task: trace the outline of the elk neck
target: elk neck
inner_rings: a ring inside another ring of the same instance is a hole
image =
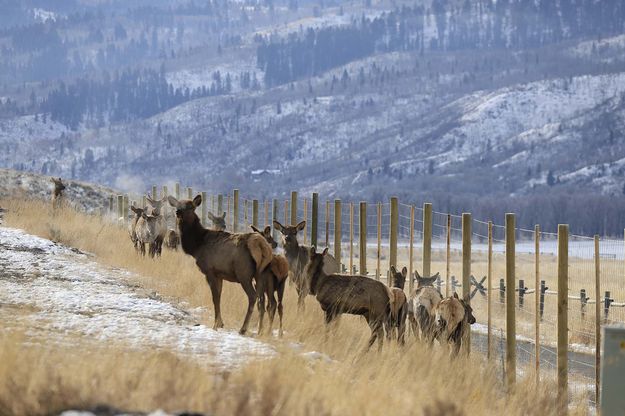
[[[191,222],[179,221],[180,239],[182,248],[185,253],[193,256],[195,252],[199,249],[204,242],[208,230],[203,227],[200,223],[199,219],[196,215]]]
[[[328,278],[327,274],[323,271],[323,261],[320,261],[315,270],[311,278],[310,285],[310,292],[312,295],[316,295],[318,291],[317,289],[322,286],[327,279]]]

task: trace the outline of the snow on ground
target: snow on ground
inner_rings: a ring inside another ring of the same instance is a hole
[[[151,293],[131,284],[134,277],[129,271],[105,267],[97,263],[88,255],[44,239],[27,234],[21,230],[0,227],[0,316],[6,324],[29,328],[29,335],[37,336],[44,335],[48,340],[57,339],[61,342],[77,335],[92,341],[106,343],[115,342],[139,348],[165,349],[181,356],[191,357],[216,370],[224,370],[239,366],[247,360],[272,357],[276,352],[270,345],[229,330],[216,331],[198,323],[193,314],[163,300],[155,293]]]

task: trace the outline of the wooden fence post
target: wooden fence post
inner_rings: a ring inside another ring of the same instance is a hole
[[[452,220],[451,214],[447,214],[446,242],[446,274],[445,295],[446,297],[451,295],[450,290],[450,263],[451,251],[450,247],[451,243],[451,218]]]
[[[423,208],[423,236],[422,241],[423,245],[422,262],[422,272],[424,277],[431,277],[431,254],[432,232],[432,203],[424,203]]]
[[[293,226],[297,225],[297,195],[298,195],[296,191],[292,191],[291,194],[291,213],[290,217],[291,225]]]
[[[128,194],[126,194],[123,196],[122,205],[122,215],[125,223],[128,219],[129,205],[129,198]]]
[[[562,224],[558,224],[558,292],[557,297],[558,301],[557,316],[557,370],[558,388],[557,397],[559,414],[567,414],[568,406],[568,301],[568,225]]]
[[[341,253],[342,229],[341,224],[342,214],[341,205],[341,201],[338,199],[336,199],[334,205],[334,254],[335,258],[339,263],[339,272],[341,272],[343,263],[342,264]]]
[[[211,196],[211,213],[216,214],[216,197],[213,193]]]
[[[288,199],[284,201],[284,223],[285,225],[289,225],[289,201]]]
[[[463,297],[470,305],[471,277],[471,247],[472,225],[471,213],[463,213],[462,216],[462,287]],[[470,339],[471,341],[470,332],[470,325],[468,329],[464,334],[462,344],[464,350],[468,355],[470,352]]]
[[[264,226],[266,227],[271,225],[269,222],[269,204],[267,200],[264,200]]]
[[[313,193],[312,196],[311,229],[311,246],[317,247],[318,241],[318,219],[319,197],[319,193]]]
[[[535,287],[535,357],[535,381],[537,385],[540,381],[540,312],[539,314],[540,306],[540,230],[540,225],[536,224],[535,227],[535,270],[535,279],[534,283]]]
[[[595,284],[595,365],[595,402],[598,409],[600,402],[600,373],[601,351],[601,307],[599,299],[601,291],[600,278],[600,256],[599,235],[594,235],[594,242]]]
[[[307,245],[307,240],[308,222],[307,211],[308,207],[307,198],[303,198],[303,220],[305,224],[303,230],[302,229],[303,235],[303,241],[304,245]]]
[[[113,212],[114,202],[114,196],[110,195],[112,196],[109,196],[109,200],[108,209],[111,214]]]
[[[223,204],[223,195],[221,194],[219,194],[217,198],[217,210],[216,215],[222,215],[223,211],[224,213]]]
[[[175,195],[176,199],[180,199],[181,198],[180,189],[180,183],[176,181],[174,191],[175,191]]]
[[[152,185],[151,196],[152,199],[155,200],[157,199],[157,187],[156,185]]]
[[[367,204],[368,203],[361,201],[359,205],[359,275],[367,275],[367,259],[366,255],[367,237]]]
[[[272,221],[271,225],[272,231],[272,236],[276,241],[278,238],[277,230],[276,230],[273,224],[273,221],[277,221],[279,217],[279,211],[278,213],[279,208],[279,204],[277,199],[273,199],[272,202]]]
[[[123,218],[123,212],[124,200],[124,196],[122,195],[117,195],[117,219],[122,218],[124,221],[125,223],[125,218]]]
[[[252,225],[253,225],[257,228],[259,228],[259,201],[255,198],[252,202]]]
[[[505,216],[506,237],[505,241],[506,245],[506,365],[506,373],[508,386],[512,387],[516,380],[516,332],[515,309],[515,263],[515,214],[509,213]]]
[[[231,203],[232,199],[231,195],[227,195],[226,198],[226,217],[225,217],[227,225],[227,229],[232,231],[233,230],[232,225],[232,220]]]
[[[413,266],[414,248],[414,237],[415,209],[414,205],[410,205],[410,226],[409,239],[410,237],[409,246],[409,263],[408,270],[409,288],[409,292],[411,295],[414,288]]]
[[[349,207],[349,215],[350,219],[349,230],[349,237],[350,241],[349,246],[349,270],[348,274],[354,274],[353,269],[354,271],[353,264],[353,250],[354,228],[354,215],[353,202],[350,202]]]
[[[187,187],[187,198],[191,200],[192,198],[193,200],[193,191],[192,187]]]
[[[238,189],[234,189],[233,194],[233,210],[232,225],[232,229],[235,233],[239,231],[239,191]]]
[[[168,216],[168,213],[171,208],[167,200],[168,199],[166,199],[164,205],[164,213],[166,220]],[[166,185],[163,185],[162,188],[162,195],[161,193],[162,198],[166,198],[168,197],[168,189]],[[207,201],[202,201],[205,203],[207,203]]]
[[[201,205],[201,224],[205,226],[206,226],[207,222],[208,203],[207,200],[207,192],[203,191],[201,193],[202,202]]]
[[[382,206],[381,202],[378,202],[377,207],[377,256],[376,275],[376,279],[380,281],[381,273],[381,251],[382,217]]]
[[[330,211],[330,202],[326,200],[325,209],[325,247],[329,247],[329,236],[330,230],[329,226],[330,222],[329,223]]]
[[[390,227],[389,250],[389,270],[391,266],[397,267],[397,252],[398,234],[399,212],[398,205],[399,205],[397,196],[390,199]],[[392,285],[387,269],[387,284],[389,287]]]
[[[248,208],[249,203],[247,199],[243,199],[243,208],[244,226],[244,230],[246,233],[249,228],[248,226],[250,225],[249,220],[249,206]]]
[[[492,221],[488,221],[488,241],[487,264],[487,359],[490,359],[492,342],[491,334],[492,326],[492,293],[493,289],[492,284],[492,271],[493,267],[492,263],[493,253],[492,248],[493,244],[493,240],[492,233],[493,225]]]

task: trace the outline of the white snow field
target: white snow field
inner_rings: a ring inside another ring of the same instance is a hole
[[[14,325],[18,328],[28,328],[27,334],[37,338],[43,336],[46,342],[73,343],[77,337],[103,345],[114,342],[132,348],[168,350],[178,355],[197,360],[199,364],[219,371],[228,370],[241,366],[247,361],[272,357],[276,352],[270,345],[230,330],[214,330],[198,323],[194,314],[164,300],[157,295],[132,284],[134,275],[127,271],[103,266],[93,260],[92,256],[16,229],[0,227],[0,318],[9,326]]]

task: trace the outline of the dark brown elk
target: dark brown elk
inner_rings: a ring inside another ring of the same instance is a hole
[[[141,218],[144,211],[143,209],[134,207],[134,205],[130,207],[130,208],[134,214],[134,216],[128,225],[128,230],[130,237],[132,243],[135,249],[139,252],[139,247],[136,232],[136,226],[139,219]]]
[[[417,286],[411,296],[408,308],[408,315],[412,330],[416,337],[431,344],[434,339],[434,333],[436,308],[443,298],[440,292],[433,286],[439,277],[438,273],[431,277],[421,277],[418,272],[415,272],[415,277],[417,282]]]
[[[213,223],[213,230],[218,231],[225,231],[226,229],[226,224],[225,219],[226,213],[224,212],[219,216],[213,215],[212,213],[208,212],[208,217]]]
[[[273,221],[274,228],[283,234],[283,244],[285,255],[289,264],[289,269],[298,294],[298,308],[303,309],[305,298],[309,293],[310,284],[306,277],[305,270],[311,256],[311,247],[307,247],[299,244],[297,240],[297,233],[305,228],[306,223],[304,220],[295,226],[287,226],[283,225],[277,221]],[[323,257],[324,264],[323,265],[324,272],[329,275],[340,272],[338,261],[331,255],[328,254]]]
[[[52,208],[55,209],[59,208],[62,206],[64,199],[64,191],[66,187],[63,183],[61,178],[57,178],[51,177],[51,181],[54,185],[54,189],[52,193],[52,199],[51,197],[52,204]]]
[[[404,344],[405,340],[406,318],[407,318],[408,308],[407,299],[404,290],[405,282],[407,274],[407,269],[405,266],[400,273],[394,266],[391,266],[390,273],[391,271],[392,284],[393,286],[389,288],[390,296],[390,312],[387,325],[387,339],[391,339],[396,329],[397,333],[397,339],[400,344]]]
[[[165,240],[165,244],[167,248],[171,250],[176,251],[180,243],[180,239],[178,233],[173,229],[169,229],[166,234]]]
[[[279,335],[283,336],[283,298],[289,269],[287,259],[283,256],[274,254],[273,258],[269,266],[263,272],[263,277],[266,283],[265,292],[268,298],[267,311],[269,315],[269,334],[271,331],[276,310],[277,309],[279,317]],[[251,228],[257,233],[263,236],[267,242],[274,249],[278,246],[272,236],[271,229],[268,225],[261,231],[252,225]],[[274,296],[275,292],[277,295],[277,304]]]
[[[264,282],[260,275],[270,263],[273,257],[271,248],[264,238],[257,233],[233,234],[227,232],[210,230],[203,227],[195,210],[202,202],[202,195],[198,195],[192,200],[185,200],[179,201],[172,196],[168,197],[169,204],[176,209],[176,216],[183,252],[195,258],[196,264],[205,277],[210,287],[214,306],[215,316],[214,330],[224,326],[220,309],[220,303],[223,280],[241,284],[248,298],[248,307],[240,333],[244,334],[247,330],[249,322],[257,297],[257,289],[261,294],[264,290]],[[259,332],[262,331],[262,313],[259,325]],[[257,284],[255,290],[253,282],[254,278]]]
[[[476,321],[468,299],[460,299],[455,291],[453,296],[443,299],[438,305],[436,309],[436,320],[434,334],[441,344],[450,344],[452,348],[451,356],[456,356],[461,347],[463,336]]]
[[[317,253],[313,246],[310,251],[310,258],[305,271],[309,288],[310,294],[315,296],[325,314],[326,326],[343,313],[364,316],[371,330],[371,336],[369,340],[367,349],[371,347],[377,338],[379,348],[381,349],[384,336],[384,327],[390,313],[389,304],[389,289],[382,283],[364,276],[357,276],[333,274],[327,275],[323,269],[324,258],[327,254],[327,248],[321,253]]]

